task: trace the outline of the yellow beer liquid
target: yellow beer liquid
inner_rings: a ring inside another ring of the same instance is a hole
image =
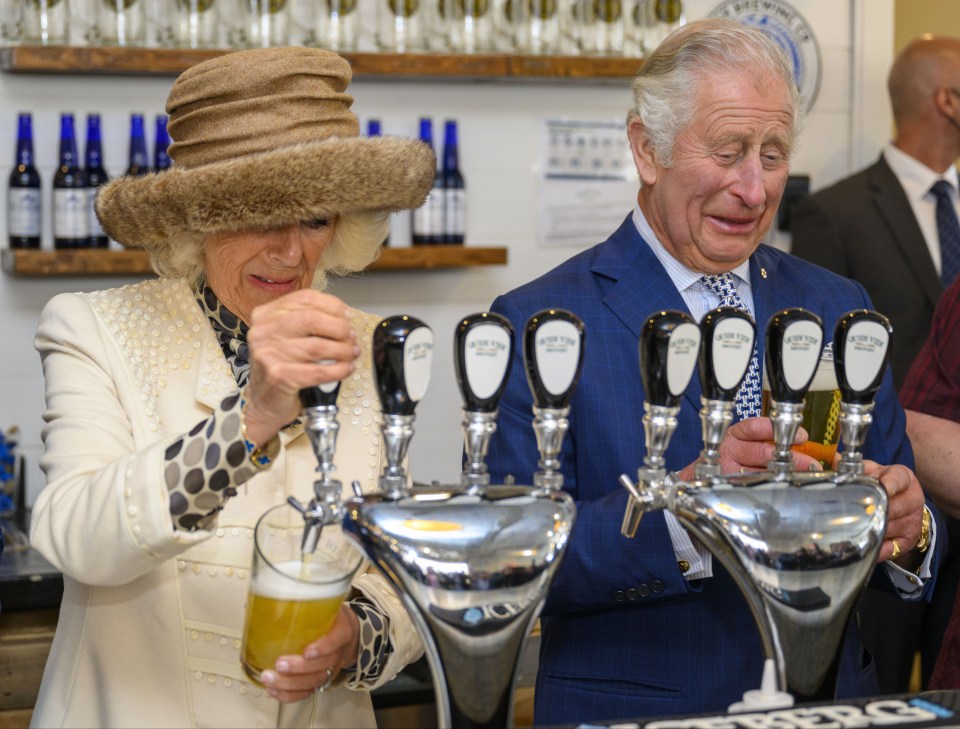
[[[824,469],[831,469],[837,449],[840,434],[839,417],[841,396],[832,366],[819,368],[804,399],[805,406],[801,425],[808,432],[808,442],[793,446],[792,450],[805,454],[818,460]],[[770,391],[765,388],[762,392],[762,415],[769,415]]]
[[[244,670],[256,682],[263,670],[272,669],[280,656],[302,654],[308,644],[322,637],[334,624],[341,604],[349,589],[349,580],[338,580],[332,574],[329,583],[314,584],[323,577],[324,565],[292,561],[277,565],[278,569],[295,580],[301,575],[308,575],[311,582],[290,580],[272,571],[270,567],[262,566],[251,584],[245,620],[241,658]]]

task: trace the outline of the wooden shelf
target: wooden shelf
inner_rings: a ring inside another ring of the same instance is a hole
[[[2,249],[0,260],[3,271],[14,276],[27,277],[100,276],[122,275],[135,276],[153,275],[147,253],[139,250],[52,250]],[[416,246],[408,248],[384,248],[382,255],[366,270],[393,271],[429,270],[505,264],[507,260],[507,248],[460,246]]]
[[[601,80],[624,81],[633,77],[644,62],[639,58],[551,56],[530,56],[503,54],[424,54],[343,53],[358,79],[481,81],[485,80],[512,81],[534,80],[593,81]],[[151,48],[135,49],[127,48],[24,45],[0,48],[0,71],[23,73],[174,75],[199,62],[224,54],[228,50],[202,50]]]

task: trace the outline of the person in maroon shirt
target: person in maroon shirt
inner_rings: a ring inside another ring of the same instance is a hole
[[[907,432],[914,450],[917,476],[927,492],[939,507],[952,517],[948,539],[953,544],[960,542],[956,519],[960,517],[960,335],[960,278],[944,292],[934,312],[930,334],[914,362],[899,392],[899,396],[907,416]],[[941,600],[935,595],[926,620],[946,625],[941,646],[934,646],[935,663],[924,665],[924,686],[930,689],[960,688],[960,603],[957,599],[960,576],[960,549],[952,546],[941,570],[937,591],[944,591]],[[940,631],[925,631],[930,636]]]

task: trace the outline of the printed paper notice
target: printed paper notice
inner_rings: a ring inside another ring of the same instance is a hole
[[[624,122],[595,122],[547,120],[544,127],[541,175],[538,192],[539,205],[538,242],[539,246],[589,246],[603,241],[618,227],[635,203],[639,182],[629,149]]]

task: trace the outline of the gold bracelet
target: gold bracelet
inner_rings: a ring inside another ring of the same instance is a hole
[[[920,553],[925,553],[928,549],[930,544],[931,528],[932,515],[928,507],[924,506],[922,518],[920,537],[914,549]]]
[[[246,431],[245,415],[247,401],[243,398],[241,406],[241,433],[250,463],[258,472],[268,469],[279,454],[280,448],[280,442],[278,434],[274,434],[264,445],[259,446],[248,438]]]

